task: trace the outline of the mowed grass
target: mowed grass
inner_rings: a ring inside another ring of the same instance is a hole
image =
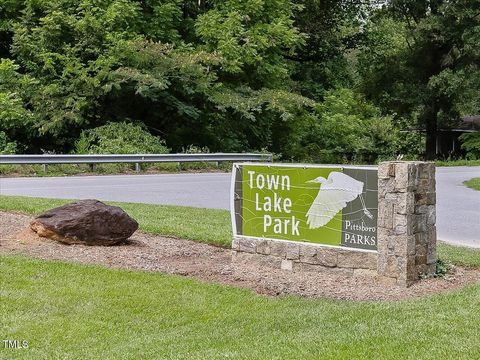
[[[469,180],[464,182],[464,184],[468,187],[473,189],[476,190],[480,191],[480,177],[476,177],[478,178],[473,178]]]
[[[224,210],[208,209],[175,206],[128,203],[106,202],[108,204],[118,206],[125,210],[128,214],[138,221],[140,230],[150,233],[177,237],[223,246],[229,246],[231,242],[232,232],[229,212]],[[0,196],[0,210],[13,211],[17,211],[29,214],[37,214],[52,208],[74,201],[74,200],[57,199],[35,198],[12,196]]]
[[[480,166],[480,160],[470,160],[462,159],[460,160],[439,160],[435,161],[436,166],[446,167],[453,166]]]
[[[7,359],[292,359],[470,359],[480,358],[480,285],[471,286],[451,293],[415,300],[379,303],[339,301],[290,297],[271,298],[257,295],[248,290],[199,282],[191,279],[154,273],[138,272],[30,259],[22,257],[2,256],[0,260],[1,297],[0,306],[0,336],[5,339],[28,340],[28,349],[0,349],[0,358]]]
[[[437,249],[438,257],[451,263],[457,265],[472,268],[480,268],[480,249],[476,248],[471,248],[459,246],[453,246],[448,244],[444,242],[439,241],[437,244]]]

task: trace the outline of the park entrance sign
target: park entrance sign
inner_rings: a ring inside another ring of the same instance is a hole
[[[267,266],[288,271],[300,272],[321,271],[347,277],[354,276],[369,277],[384,284],[407,286],[422,277],[434,274],[436,267],[436,210],[435,163],[390,161],[381,163],[376,167],[334,166],[282,164],[256,164],[250,163],[234,164],[231,188],[231,209],[233,229],[232,247],[234,266]]]
[[[312,243],[330,246],[371,250],[377,250],[378,177],[376,167],[321,166],[317,165],[258,164],[247,163],[243,164],[234,164],[232,182],[232,223],[235,236]]]

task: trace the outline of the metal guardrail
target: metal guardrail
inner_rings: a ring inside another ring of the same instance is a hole
[[[123,154],[89,155],[27,155],[0,155],[0,165],[16,165],[39,164],[43,165],[46,172],[49,164],[90,164],[93,168],[95,164],[114,163],[134,163],[136,171],[140,171],[140,163],[170,163],[175,162],[179,164],[187,162],[213,162],[218,163],[224,161],[261,161],[272,162],[272,154],[233,153],[212,153],[210,154]]]

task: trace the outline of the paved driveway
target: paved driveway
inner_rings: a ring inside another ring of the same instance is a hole
[[[438,238],[453,243],[471,246],[480,247],[480,192],[466,187],[463,182],[474,177],[480,177],[480,167],[441,167],[437,169],[437,226]]]

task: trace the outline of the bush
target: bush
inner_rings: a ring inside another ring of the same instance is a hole
[[[9,142],[7,137],[5,133],[2,131],[0,131],[0,154],[14,154],[16,150],[16,143],[14,142]]]
[[[215,163],[199,162],[192,162],[190,163],[185,163],[181,164],[181,168],[184,170],[203,170],[215,167]],[[182,149],[182,153],[189,154],[205,154],[210,153],[210,151],[208,147],[203,147],[192,145],[190,145],[185,148]]]
[[[157,137],[149,133],[144,127],[131,123],[122,122],[118,123],[111,123],[92,129],[84,130],[75,144],[75,153],[80,154],[164,154],[169,152],[169,149],[165,146],[165,142]]]
[[[356,95],[352,90],[342,88],[329,91],[325,95],[324,101],[317,106],[314,112],[298,117],[290,132],[290,137],[281,152],[292,160],[321,163],[337,163],[360,162],[373,163],[379,159],[392,158],[399,149],[395,146],[398,134],[394,127],[390,116],[383,116],[378,108],[368,102],[360,96]]]
[[[463,142],[462,143],[461,147],[467,152],[466,154],[466,158],[470,160],[475,160],[480,159],[480,130],[479,132],[471,133],[466,133],[461,135],[459,139]]]

